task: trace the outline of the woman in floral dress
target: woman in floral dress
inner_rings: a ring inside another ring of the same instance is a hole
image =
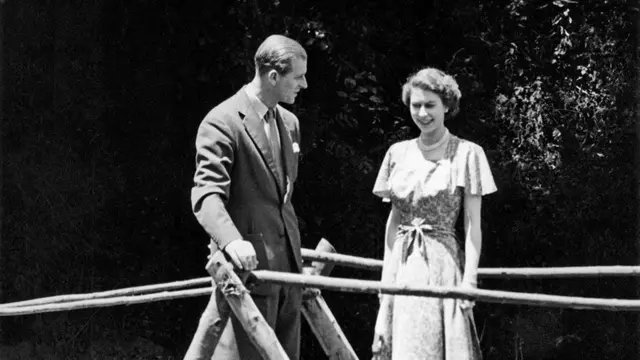
[[[452,287],[475,288],[477,283],[477,271],[481,248],[481,197],[497,190],[483,149],[476,144],[452,135],[445,126],[445,119],[458,113],[461,94],[454,78],[434,68],[426,68],[411,76],[403,87],[402,100],[408,106],[413,120],[421,133],[418,138],[395,143],[387,151],[372,192],[392,205],[386,228],[384,262],[382,281],[399,285],[442,286]],[[482,358],[472,312],[473,302],[468,300],[424,297],[382,295],[376,325],[373,351],[375,359],[411,360],[415,359],[444,360],[476,360]],[[465,239],[457,240],[454,227],[462,208],[464,218]]]

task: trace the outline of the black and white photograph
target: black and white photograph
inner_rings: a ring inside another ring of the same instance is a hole
[[[169,0],[0,0],[0,360],[640,360],[640,174],[639,67],[640,2],[630,0],[378,0],[374,1],[250,0],[181,1]]]

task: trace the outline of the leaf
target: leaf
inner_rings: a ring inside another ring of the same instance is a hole
[[[339,97],[343,98],[347,98],[348,96],[345,92],[341,91],[337,91],[336,93]]]
[[[370,100],[378,104],[379,104],[383,103],[382,99],[380,97],[373,95],[369,97]]]
[[[353,78],[347,77],[344,81],[345,86],[346,86],[351,89],[352,87],[353,89],[356,85],[356,81]]]

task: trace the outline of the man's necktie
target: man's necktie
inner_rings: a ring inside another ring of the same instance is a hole
[[[284,182],[284,177],[282,161],[282,155],[280,145],[278,141],[278,131],[276,118],[275,109],[269,109],[265,115],[265,119],[267,122],[269,130],[267,136],[269,140],[270,146],[277,170],[277,174],[279,186],[283,186]]]

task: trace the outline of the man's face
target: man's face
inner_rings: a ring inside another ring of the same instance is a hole
[[[278,102],[283,102],[289,104],[293,104],[299,91],[307,88],[306,74],[307,70],[307,61],[297,58],[293,58],[291,63],[292,67],[290,72],[284,76],[279,74],[276,76],[275,87],[275,92]]]

